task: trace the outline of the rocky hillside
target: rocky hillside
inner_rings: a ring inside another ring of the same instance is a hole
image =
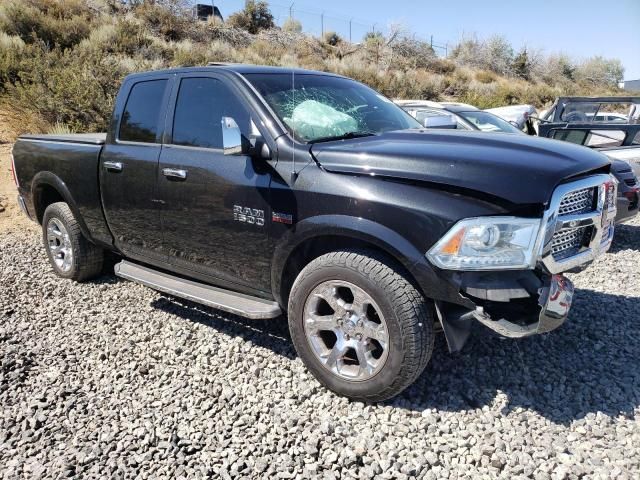
[[[25,131],[88,131],[105,129],[120,81],[129,72],[175,66],[200,65],[212,61],[296,66],[340,73],[360,80],[392,97],[431,99],[453,99],[485,107],[517,103],[532,103],[541,107],[560,94],[612,93],[617,91],[616,81],[623,73],[619,62],[598,57],[579,63],[561,55],[549,57],[525,49],[517,51],[500,36],[484,40],[466,39],[450,51],[449,58],[439,58],[427,43],[398,27],[391,27],[388,33],[372,32],[358,43],[349,43],[330,31],[323,39],[305,35],[293,21],[281,28],[276,26],[265,2],[248,1],[245,10],[233,14],[224,24],[217,20],[197,21],[179,0],[131,0],[127,2],[112,0],[3,0],[0,5],[0,121],[4,124],[2,141],[10,141],[18,133]]]

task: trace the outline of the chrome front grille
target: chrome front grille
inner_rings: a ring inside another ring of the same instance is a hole
[[[562,230],[556,232],[551,241],[551,252],[555,260],[563,259],[578,253],[585,243],[585,239],[590,238],[591,227],[577,227],[579,228]]]
[[[561,201],[558,213],[559,216],[576,214],[589,212],[594,210],[594,195],[596,188],[590,187],[570,192],[564,196]]]
[[[613,235],[616,210],[616,189],[617,183],[613,177],[607,174],[595,174],[572,182],[559,185],[553,193],[550,204],[543,217],[542,245],[540,259],[548,272],[555,274],[583,266],[609,249]]]
[[[556,231],[551,240],[551,254],[555,260],[562,260],[577,254],[585,247],[589,240],[592,232],[591,227],[578,226],[574,228],[566,228]],[[597,187],[588,187],[569,192],[562,197],[558,211],[558,219],[563,221],[563,217],[593,212],[596,208]]]

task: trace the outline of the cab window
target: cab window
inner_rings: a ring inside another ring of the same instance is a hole
[[[244,133],[247,129],[249,124],[248,116],[231,90],[219,80],[209,77],[188,77],[181,80],[176,102],[173,125],[172,143],[176,145],[218,149],[223,148],[222,137],[222,117],[226,116],[234,118]]]
[[[127,141],[149,143],[155,143],[160,129],[160,114],[163,102],[162,101],[167,83],[167,79],[138,82],[132,88],[129,94],[125,107],[120,125],[119,134],[118,138],[122,141]]]

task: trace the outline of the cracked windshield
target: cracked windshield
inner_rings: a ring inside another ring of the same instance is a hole
[[[350,79],[320,75],[298,74],[246,74],[245,76],[261,94],[296,139],[309,143],[362,136],[375,135],[386,131],[421,128],[420,124],[388,99],[369,88]]]

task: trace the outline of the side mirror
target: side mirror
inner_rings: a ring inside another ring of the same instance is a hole
[[[223,151],[224,155],[249,155],[261,158],[267,160],[271,159],[271,151],[252,120],[251,127],[250,139],[247,139],[242,133],[235,119],[231,117],[221,117],[222,129]]]
[[[519,124],[517,124],[519,123],[513,120],[510,120],[509,123],[513,126],[519,129],[521,128]]]
[[[244,140],[240,129],[236,121],[231,117],[222,117],[221,124],[222,122],[222,129],[223,151],[224,155],[241,155],[249,153],[248,141]]]
[[[454,129],[457,128],[457,122],[454,116],[447,114],[439,115],[429,116],[424,119],[424,127],[427,128]]]

